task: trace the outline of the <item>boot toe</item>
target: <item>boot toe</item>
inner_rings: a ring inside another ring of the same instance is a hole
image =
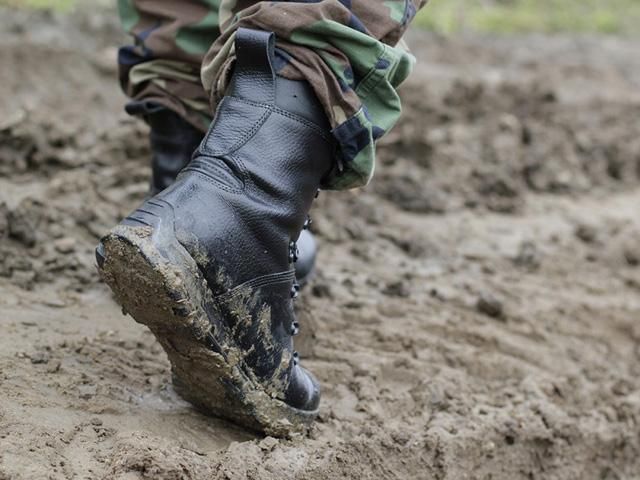
[[[298,409],[308,411],[314,411],[318,409],[320,401],[320,385],[315,376],[301,366],[296,365],[293,368],[289,385],[286,394],[286,402],[291,406]]]
[[[315,269],[317,250],[317,246],[316,241],[312,233],[308,230],[303,230],[300,235],[297,241],[298,257],[296,264],[295,263],[296,278],[301,287],[304,287],[311,279],[315,273]]]

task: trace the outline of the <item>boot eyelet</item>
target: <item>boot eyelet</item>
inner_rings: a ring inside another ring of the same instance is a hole
[[[289,245],[289,263],[296,263],[299,257],[299,250],[296,243],[297,242],[291,241]]]
[[[300,330],[300,327],[299,322],[295,321],[292,323],[291,332],[291,336],[295,336],[299,334]]]
[[[299,284],[300,283],[294,282],[291,288],[290,292],[291,294],[291,298],[295,299],[299,296],[300,288],[301,288]]]

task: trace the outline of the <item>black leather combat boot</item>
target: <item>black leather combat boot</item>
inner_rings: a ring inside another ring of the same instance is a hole
[[[151,161],[152,176],[150,186],[150,196],[155,195],[170,186],[176,179],[181,170],[190,162],[193,154],[203,139],[204,134],[190,124],[180,116],[167,108],[156,103],[142,102],[136,102],[135,106],[130,104],[127,110],[133,115],[141,115],[150,127],[150,143],[152,156]],[[301,233],[297,242],[298,252],[295,264],[296,278],[301,289],[305,286],[314,275],[317,252],[317,245],[313,235],[306,227]]]
[[[326,116],[308,84],[276,77],[272,68],[274,35],[256,30],[239,29],[236,38],[236,66],[227,95],[221,102],[209,131],[189,164],[170,187],[150,199],[103,238],[97,254],[100,272],[126,311],[153,331],[171,360],[176,390],[185,398],[207,412],[276,436],[305,430],[317,413],[320,395],[316,379],[300,366],[292,341],[298,329],[291,302],[296,293],[293,265],[297,240],[318,187],[333,165],[334,146]]]

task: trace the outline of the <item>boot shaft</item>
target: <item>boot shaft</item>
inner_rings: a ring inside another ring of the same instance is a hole
[[[227,94],[220,103],[212,125],[189,168],[204,170],[221,183],[221,187],[236,191],[241,190],[254,199],[254,206],[269,206],[263,213],[274,218],[295,240],[302,228],[306,214],[323,179],[332,169],[335,146],[324,110],[307,82],[289,80],[276,75],[272,66],[274,56],[273,34],[246,30],[239,35],[236,44],[237,60]]]

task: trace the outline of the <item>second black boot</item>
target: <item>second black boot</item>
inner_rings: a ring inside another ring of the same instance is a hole
[[[333,167],[334,144],[325,114],[307,83],[276,78],[273,68],[273,34],[239,28],[236,38],[236,66],[227,95],[220,104],[210,129],[193,159],[172,186],[150,199],[101,240],[98,259],[100,272],[126,311],[153,331],[171,360],[176,391],[206,412],[273,435],[284,435],[305,430],[317,414],[320,396],[317,380],[301,366],[292,341],[298,330],[292,302],[296,293],[293,264],[296,256],[296,244],[317,189]]]
[[[173,183],[180,172],[190,161],[193,154],[201,142],[204,134],[171,110],[161,107],[156,110],[143,116],[150,127],[150,143],[152,155],[151,163],[152,175],[150,190],[152,196],[167,188]]]

